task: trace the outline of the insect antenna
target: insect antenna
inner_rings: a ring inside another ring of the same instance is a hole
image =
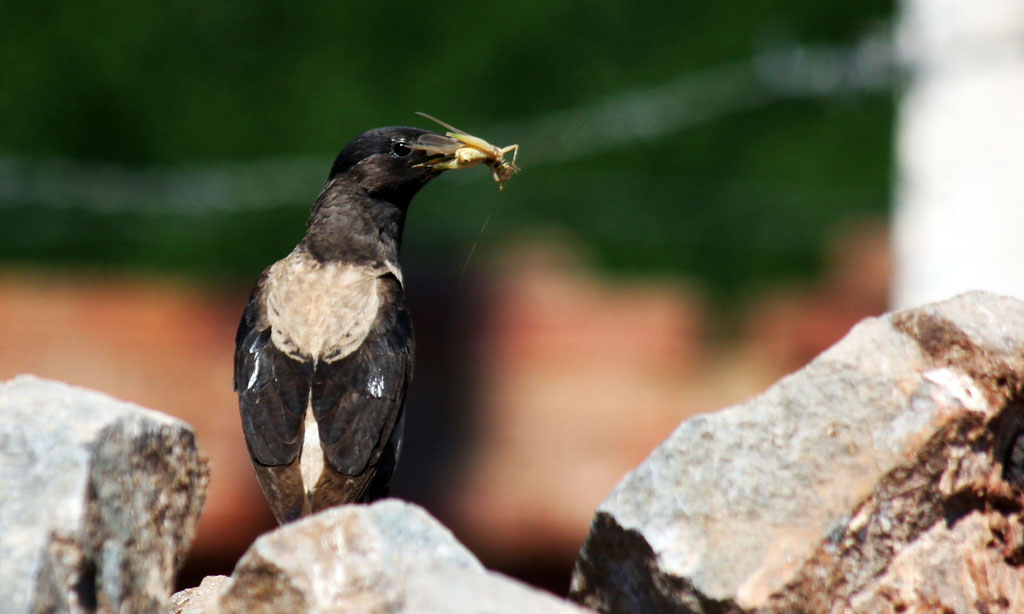
[[[470,134],[453,126],[441,120],[426,113],[417,111],[415,113],[440,125],[450,131],[456,133],[464,135]]]

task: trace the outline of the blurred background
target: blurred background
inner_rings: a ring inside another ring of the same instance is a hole
[[[228,572],[254,537],[274,525],[249,467],[231,386],[232,336],[258,272],[293,248],[335,155],[350,137],[374,126],[401,124],[434,127],[413,112],[422,110],[500,145],[519,143],[522,172],[500,192],[485,170],[446,174],[422,192],[411,209],[402,256],[417,336],[418,365],[409,400],[406,442],[392,494],[424,505],[490,566],[562,594],[594,509],[620,478],[687,416],[728,406],[762,390],[833,343],[860,319],[890,306],[894,274],[892,238],[906,235],[891,225],[893,192],[915,199],[913,172],[893,148],[906,118],[919,116],[896,95],[910,99],[926,55],[893,59],[922,2],[878,2],[556,3],[528,0],[511,3],[179,2],[170,5],[105,1],[0,4],[0,379],[28,372],[98,389],[191,421],[213,471],[198,538],[179,584],[192,587],[203,575]],[[924,138],[924,151],[956,151],[939,140]]]

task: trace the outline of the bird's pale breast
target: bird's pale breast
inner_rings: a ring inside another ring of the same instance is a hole
[[[304,252],[297,251],[271,266],[266,287],[267,317],[272,330],[271,340],[280,350],[296,359],[318,359],[332,362],[350,354],[362,344],[369,332],[377,315],[380,303],[378,288],[380,274],[388,273],[388,268],[334,262],[320,263]]]

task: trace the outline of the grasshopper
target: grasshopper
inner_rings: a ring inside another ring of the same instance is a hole
[[[422,146],[408,145],[414,148],[440,153],[446,156],[441,160],[422,164],[435,168],[449,170],[467,168],[481,164],[485,164],[490,167],[494,179],[503,191],[504,183],[521,170],[515,165],[518,152],[518,144],[501,147],[496,146],[479,137],[471,135],[425,113],[417,112],[417,114],[439,124],[448,130],[446,136],[456,140],[455,144],[449,140],[429,139],[429,135],[419,138]],[[504,155],[512,152],[512,161],[505,160]]]

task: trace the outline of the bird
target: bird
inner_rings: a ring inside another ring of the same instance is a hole
[[[419,128],[394,126],[369,130],[351,140],[336,157],[323,188],[312,207],[304,236],[289,254],[262,271],[244,309],[236,336],[233,386],[238,395],[242,427],[255,475],[277,521],[282,524],[341,503],[366,503],[387,496],[402,444],[406,391],[414,373],[414,333],[405,297],[399,254],[408,207],[419,190],[446,170],[461,168],[451,153],[464,144],[450,137]]]

